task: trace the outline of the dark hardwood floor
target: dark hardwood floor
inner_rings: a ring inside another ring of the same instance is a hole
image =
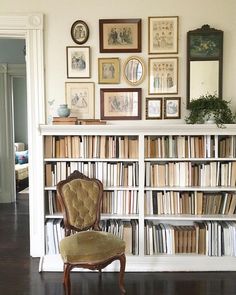
[[[20,197],[16,204],[0,204],[0,231],[1,235],[0,248],[0,294],[3,295],[63,295],[62,277],[62,273],[38,273],[38,267],[39,259],[34,259],[29,256],[29,226],[28,203],[27,198]],[[236,295],[236,272],[184,273],[141,273],[125,273],[125,279],[127,294],[138,295]],[[119,293],[117,278],[117,273],[103,273],[102,282],[99,282],[99,277],[97,273],[81,273],[72,273],[72,294],[79,294],[83,295],[87,294],[96,295],[118,295]]]

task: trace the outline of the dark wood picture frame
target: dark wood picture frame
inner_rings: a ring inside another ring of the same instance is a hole
[[[66,49],[67,69],[67,78],[90,78],[90,47],[88,46],[67,46]]]
[[[181,117],[181,98],[179,97],[164,97],[164,119],[180,119]]]
[[[100,88],[100,95],[101,119],[106,120],[141,120],[141,116],[142,88]]]
[[[161,97],[147,97],[146,100],[146,120],[151,120],[162,119],[162,113],[163,105],[162,107],[163,102]]]
[[[101,53],[110,53],[133,52],[141,52],[141,19],[140,18],[136,19],[99,19],[99,28],[100,50]]]
[[[89,37],[89,28],[87,24],[83,21],[81,20],[77,20],[72,24],[71,31],[71,36],[73,40],[76,44],[82,45],[82,44],[86,43]]]

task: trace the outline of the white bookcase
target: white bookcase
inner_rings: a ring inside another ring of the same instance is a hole
[[[96,171],[104,169],[103,163],[122,163],[126,166],[134,165],[132,178],[127,186],[122,186],[119,180],[123,175],[110,185],[104,185],[104,191],[135,191],[138,210],[128,214],[125,209],[115,214],[111,212],[102,215],[102,219],[138,220],[138,255],[127,255],[126,271],[236,271],[236,254],[217,256],[213,250],[212,256],[193,253],[180,253],[173,247],[175,254],[161,253],[155,248],[157,242],[154,237],[150,238],[151,244],[155,246],[150,246],[145,240],[146,236],[152,234],[158,224],[171,225],[173,235],[173,227],[193,227],[195,223],[216,224],[220,225],[224,222],[236,222],[236,214],[222,214],[225,195],[230,195],[231,201],[236,193],[235,181],[233,176],[236,159],[236,125],[228,125],[224,128],[218,128],[214,125],[188,125],[184,124],[170,125],[134,125],[130,124],[124,125],[40,125],[40,131],[42,138],[42,147],[47,136],[62,137],[68,136],[95,137],[99,136],[136,138],[138,147],[137,156],[131,158],[113,157],[109,158],[105,157],[100,158],[96,157],[46,157],[42,162],[42,173],[44,173],[46,164],[58,165],[63,162],[93,163]],[[62,261],[59,254],[51,255],[46,254],[46,237],[44,239],[40,267],[41,271],[63,271]],[[44,222],[41,229],[40,236],[45,237],[45,223],[48,218],[61,218],[61,214],[49,214],[46,209],[47,201],[44,196],[50,191],[55,192],[55,185],[44,186],[41,192],[41,202],[43,210],[31,213]],[[199,214],[197,199],[197,192],[201,193],[202,201],[204,196],[205,201],[215,195],[221,195],[221,209],[218,205],[217,214],[203,212]],[[164,214],[153,214],[153,204],[150,200],[153,192],[158,192],[162,197],[162,203]],[[220,236],[223,240],[223,233],[220,235],[221,227],[219,226],[213,238],[213,229],[211,235],[216,243],[220,244]],[[107,271],[116,271],[120,266],[115,263],[106,268]],[[187,195],[189,200],[183,211],[182,195]],[[213,240],[209,245],[221,254],[222,246],[212,246]],[[145,227],[146,223],[155,225],[147,231]],[[236,248],[236,237],[231,246]],[[115,174],[122,169],[118,166],[115,170]],[[62,177],[65,177],[65,172],[60,171]],[[155,143],[149,146],[152,139]],[[163,204],[168,197],[170,200]],[[153,177],[155,169],[155,178]]]

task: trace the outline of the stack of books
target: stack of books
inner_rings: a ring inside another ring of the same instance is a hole
[[[78,124],[85,125],[105,125],[106,123],[106,121],[98,119],[79,119]]]
[[[53,125],[77,125],[78,123],[78,121],[77,117],[53,117],[53,122],[52,120]]]

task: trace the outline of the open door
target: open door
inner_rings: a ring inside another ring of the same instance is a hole
[[[0,132],[1,136],[0,145],[0,203],[13,202],[15,199],[15,188],[14,183],[15,179],[14,172],[14,153],[13,138],[12,109],[12,99],[9,99],[10,95],[9,90],[8,68],[7,64],[0,64],[0,115]]]

